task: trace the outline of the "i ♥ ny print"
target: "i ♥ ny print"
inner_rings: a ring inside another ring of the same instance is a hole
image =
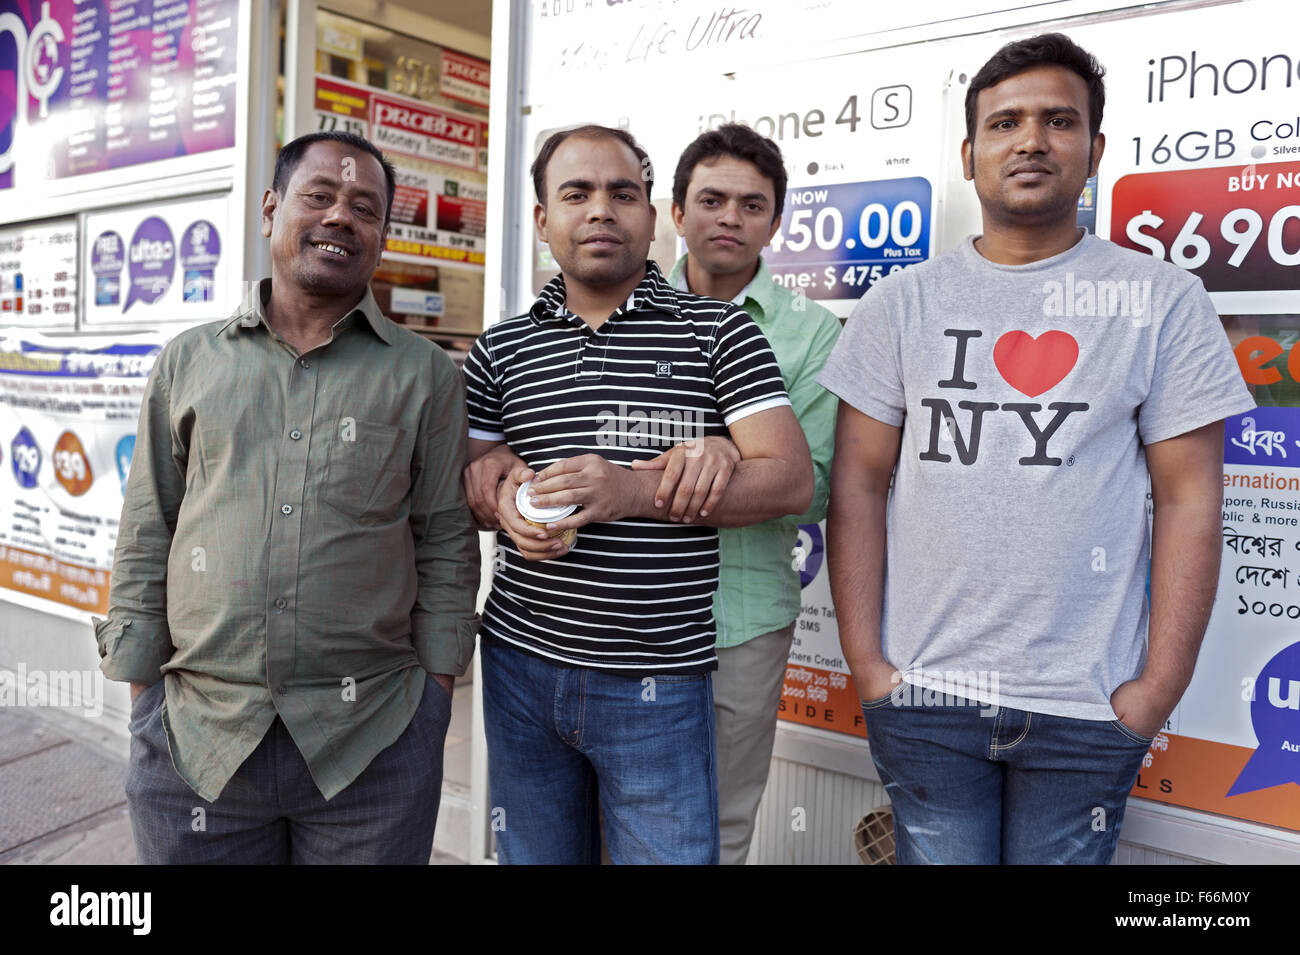
[[[956,402],[957,411],[967,412],[968,418],[964,428],[948,397],[925,397],[919,403],[930,410],[930,427],[927,448],[919,454],[920,460],[951,464],[953,456],[940,448],[941,438],[948,435],[960,465],[973,465],[979,458],[984,414],[998,410],[1016,415],[1036,445],[1033,455],[1017,457],[1018,465],[1058,467],[1064,460],[1048,453],[1048,444],[1070,415],[1087,411],[1091,405],[1085,402],[1053,401],[1045,407],[1051,418],[1041,422],[1034,416],[1045,408],[1037,402],[998,402],[963,399]],[[993,348],[993,364],[1007,385],[1030,398],[1039,397],[1062,383],[1076,366],[1080,352],[1078,342],[1068,332],[1049,329],[1036,337],[1022,330],[1012,330],[1000,336]],[[955,340],[953,374],[936,384],[939,388],[978,393],[979,384],[967,378],[968,348],[985,333],[978,329],[946,329],[942,335]]]
[[[1023,331],[1008,331],[998,339],[993,352],[994,363],[1002,377],[1012,387],[1031,398],[1047,392],[1065,379],[1077,362],[1079,351],[1078,342],[1068,332],[1053,330],[1044,332],[1036,338]]]

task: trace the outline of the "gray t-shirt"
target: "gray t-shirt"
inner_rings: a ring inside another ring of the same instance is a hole
[[[817,381],[861,412],[904,431],[889,507],[882,650],[910,684],[942,686],[947,693],[1034,712],[1091,720],[1114,719],[1109,694],[1142,671],[1146,653],[1149,545],[1145,446],[1254,408],[1212,304],[1197,276],[1087,234],[1062,254],[1023,266],[994,265],[975,251],[971,236],[952,251],[887,277],[859,301]]]

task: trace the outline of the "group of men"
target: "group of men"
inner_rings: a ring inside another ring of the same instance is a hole
[[[183,332],[164,348],[147,389],[117,544],[109,618],[95,625],[106,676],[133,683],[128,798],[139,857],[144,862],[427,862],[432,844],[453,679],[467,668],[479,635],[493,828],[502,863],[575,863],[613,862],[744,863],[771,756],[783,676],[800,604],[796,526],[827,516],[829,571],[844,655],[861,699],[873,761],[894,807],[899,862],[1107,862],[1142,756],[1189,682],[1217,583],[1222,419],[1253,407],[1204,289],[1189,273],[1085,234],[1074,224],[1078,195],[1102,158],[1103,72],[1091,56],[1057,33],[1005,45],[971,81],[961,163],[982,204],[983,234],[877,283],[841,325],[830,312],[774,282],[760,254],[780,226],[787,176],[778,146],[738,124],[707,131],[683,151],[673,178],[671,216],[687,250],[667,277],[647,258],[655,226],[650,159],[627,131],[588,125],[552,134],[533,162],[536,228],[561,270],[525,314],[493,324],[476,341],[460,376],[440,348],[384,318],[368,286],[386,238],[395,172],[370,143],[342,134],[312,134],[283,147],[261,210],[273,268],[230,320]],[[1043,306],[1045,284],[1065,276],[1152,282],[1148,315],[1062,318]],[[492,587],[479,621],[477,528],[498,531]],[[1145,508],[1148,473],[1155,506],[1150,537]],[[954,687],[952,675],[991,674]]]

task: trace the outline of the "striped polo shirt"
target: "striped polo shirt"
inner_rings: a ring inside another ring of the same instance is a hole
[[[625,468],[695,436],[728,436],[728,425],[749,415],[789,403],[776,360],[756,323],[738,306],[676,290],[649,261],[645,278],[603,325],[594,330],[566,308],[563,276],[550,281],[527,314],[497,323],[480,335],[464,365],[470,437],[504,442],[536,472],[567,457],[595,453]],[[560,559],[525,561],[504,531],[498,533],[499,560],[482,618],[483,635],[555,663],[629,675],[648,673],[693,674],[716,669],[715,630],[711,609],[719,568],[717,532],[712,528],[650,519],[628,519],[580,527],[575,546]]]

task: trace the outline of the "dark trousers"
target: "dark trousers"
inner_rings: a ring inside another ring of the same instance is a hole
[[[419,707],[405,731],[346,788],[327,802],[322,796],[292,738],[279,718],[212,804],[197,795],[174,769],[163,724],[164,680],[145,690],[132,707],[130,756],[126,792],[139,864],[428,864],[431,853],[442,782],[443,745],[450,718],[450,700],[443,689],[429,677]]]

